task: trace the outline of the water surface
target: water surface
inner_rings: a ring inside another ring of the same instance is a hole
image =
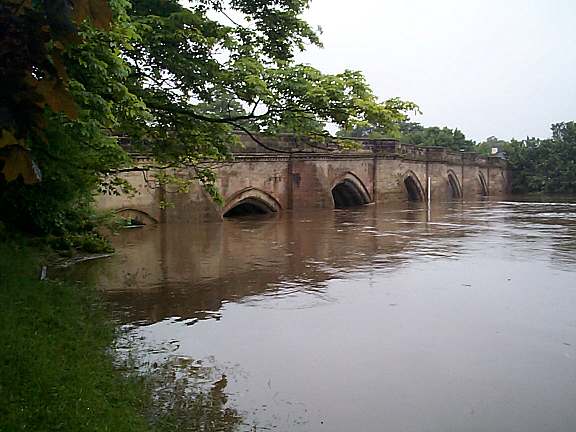
[[[239,412],[245,421],[239,430],[458,432],[467,431],[574,432],[576,425],[576,203],[567,202],[490,201],[439,205],[430,212],[413,205],[318,211],[233,220],[201,225],[159,225],[125,232],[115,238],[118,254],[112,259],[79,267],[82,277],[95,278],[132,338],[142,344],[141,356],[150,362],[184,361],[206,371],[200,382],[208,388],[216,383],[226,396],[226,405]]]

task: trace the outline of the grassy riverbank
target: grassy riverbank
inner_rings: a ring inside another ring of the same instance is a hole
[[[142,413],[147,399],[145,387],[140,379],[123,377],[113,366],[108,350],[114,336],[113,328],[107,320],[94,291],[72,283],[39,280],[40,254],[18,241],[0,239],[0,393],[2,400],[0,407],[0,431],[146,431],[150,429]]]
[[[40,280],[39,273],[46,255],[20,239],[6,240],[0,231],[0,395],[0,431],[125,432],[233,431],[243,420],[233,409],[226,408],[225,377],[216,382],[210,390],[205,392],[190,392],[186,383],[194,380],[194,374],[187,376],[180,370],[183,379],[177,378],[170,364],[157,366],[147,374],[124,374],[115,368],[110,350],[115,338],[114,327],[110,321],[96,290],[78,283],[52,280]]]

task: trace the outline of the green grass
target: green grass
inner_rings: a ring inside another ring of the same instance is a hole
[[[243,422],[236,410],[226,407],[225,377],[214,383],[213,388],[204,392],[189,392],[195,378],[194,370],[178,369],[181,373],[175,374],[170,362],[146,373],[122,373],[115,368],[111,350],[115,338],[114,327],[110,321],[96,290],[77,283],[52,280],[39,281],[40,268],[46,249],[42,240],[36,240],[36,247],[28,246],[31,242],[19,238],[7,240],[0,227],[0,432],[34,431],[93,432],[107,431],[114,432],[189,432],[232,432]]]
[[[149,399],[142,378],[124,376],[114,369],[109,349],[114,337],[113,327],[109,323],[94,291],[73,283],[39,280],[40,258],[21,242],[4,240],[0,238],[0,431],[92,431],[140,431],[151,430],[143,414]]]

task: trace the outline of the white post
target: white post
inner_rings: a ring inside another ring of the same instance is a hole
[[[431,220],[431,177],[428,177],[427,180],[427,222],[430,222]]]

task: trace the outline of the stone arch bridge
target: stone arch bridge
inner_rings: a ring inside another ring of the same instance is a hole
[[[390,140],[361,140],[362,149],[348,152],[322,150],[312,148],[283,153],[265,152],[242,137],[245,145],[234,156],[233,160],[216,167],[217,180],[216,184],[224,201],[224,206],[217,205],[199,184],[194,184],[185,192],[162,188],[157,184],[153,171],[145,175],[136,171],[123,174],[125,179],[138,191],[132,196],[101,196],[97,198],[98,208],[116,211],[136,221],[145,223],[156,222],[199,222],[257,213],[269,213],[310,208],[345,208],[373,203],[384,204],[398,200],[425,201],[428,197],[428,177],[432,202],[464,199],[473,200],[483,196],[499,196],[508,192],[510,180],[506,162],[498,157],[484,157],[474,153],[452,152],[440,147],[419,147]],[[267,145],[285,149],[293,148],[292,136],[281,136],[267,139]],[[191,174],[187,169],[178,170],[178,175],[188,178]]]

